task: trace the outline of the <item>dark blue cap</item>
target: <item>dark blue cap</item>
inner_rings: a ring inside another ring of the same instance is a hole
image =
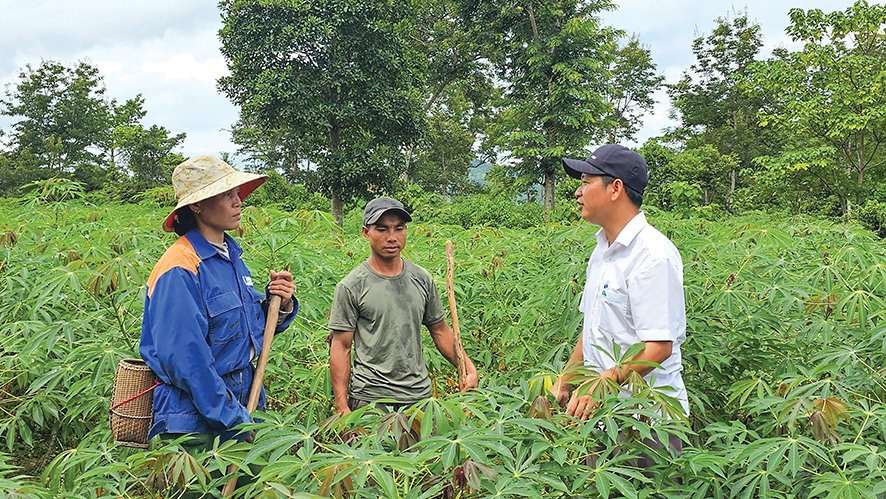
[[[643,193],[648,181],[648,169],[644,158],[639,154],[621,145],[615,144],[607,144],[598,148],[585,160],[563,158],[564,169],[569,176],[580,179],[582,173],[590,175],[606,175],[616,178],[621,179],[625,186],[639,194]]]

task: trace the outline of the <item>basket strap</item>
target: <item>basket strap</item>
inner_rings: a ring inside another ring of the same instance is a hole
[[[157,379],[154,384],[148,388],[137,394],[133,396],[114,405],[110,409],[112,411],[117,408],[130,402],[146,394],[154,389],[163,382]]]

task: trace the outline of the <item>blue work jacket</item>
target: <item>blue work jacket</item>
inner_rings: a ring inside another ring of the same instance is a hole
[[[246,407],[255,368],[250,360],[261,353],[267,306],[263,294],[256,291],[249,271],[241,259],[242,249],[230,236],[225,235],[229,257],[225,257],[196,230],[191,230],[171,245],[155,266],[148,280],[140,344],[140,355],[162,382],[153,392],[154,419],[148,437],[163,433],[206,433],[229,438],[233,436],[228,430],[251,419]],[[287,328],[298,311],[298,303],[293,296],[293,312],[275,329],[279,333]],[[265,406],[265,394],[263,388],[258,408]]]

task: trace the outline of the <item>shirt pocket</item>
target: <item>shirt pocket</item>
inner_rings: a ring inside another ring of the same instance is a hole
[[[217,344],[224,343],[243,336],[244,328],[242,323],[243,317],[243,304],[236,292],[228,291],[205,300],[209,318],[209,340],[211,344]]]
[[[599,308],[599,321],[598,325],[600,330],[615,335],[619,335],[625,333],[628,328],[628,307],[629,299],[627,294],[623,290],[608,288],[606,292],[605,296],[601,296]]]

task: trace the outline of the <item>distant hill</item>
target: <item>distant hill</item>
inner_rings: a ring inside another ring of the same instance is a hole
[[[485,176],[491,168],[492,164],[488,162],[478,163],[480,162],[475,160],[476,166],[471,166],[468,170],[468,181],[481,185],[489,185],[489,182],[485,180]]]

